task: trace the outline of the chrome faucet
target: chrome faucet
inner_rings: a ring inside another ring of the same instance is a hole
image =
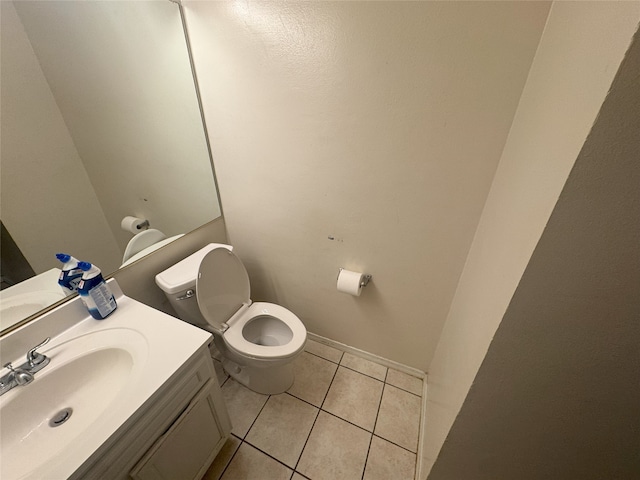
[[[19,366],[16,370],[10,362],[6,364],[5,363],[4,368],[7,368],[12,372],[6,376],[15,382],[16,386],[20,386],[25,385],[33,381],[34,377],[32,373],[24,370]]]
[[[50,359],[44,355],[37,352],[37,349],[49,342],[50,337],[47,337],[44,341],[29,350],[26,356],[26,362],[18,367],[14,367],[10,362],[3,366],[11,371],[0,378],[0,396],[17,386],[27,385],[33,381],[35,373],[43,368],[49,363]]]

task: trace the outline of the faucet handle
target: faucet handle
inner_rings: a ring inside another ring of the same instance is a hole
[[[45,361],[47,357],[37,352],[36,350],[41,347],[48,343],[51,337],[48,337],[40,343],[32,348],[27,352],[27,361],[30,367],[34,367],[40,364]]]

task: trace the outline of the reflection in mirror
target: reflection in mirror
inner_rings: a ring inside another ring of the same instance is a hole
[[[220,215],[220,208],[178,4],[167,1],[146,2],[74,1],[1,1],[1,131],[2,139],[1,220],[27,265],[37,276],[61,266],[54,253],[63,252],[96,264],[107,274],[119,268],[132,233],[122,230],[120,220],[129,215],[143,218],[169,238],[188,232]],[[8,289],[2,291],[3,303]]]

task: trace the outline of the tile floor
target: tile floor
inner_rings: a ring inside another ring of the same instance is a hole
[[[278,395],[260,395],[243,387],[225,374],[219,361],[214,362],[233,426],[232,435],[206,474],[204,480],[303,480],[352,480],[410,480],[414,479],[421,405],[422,380],[308,339],[306,350],[294,363],[296,380],[288,392]]]

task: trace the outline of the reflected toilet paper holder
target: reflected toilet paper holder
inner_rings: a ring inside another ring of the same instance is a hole
[[[370,274],[363,274],[362,281],[361,279],[360,286],[363,287],[367,286],[369,282],[372,278],[372,275]],[[338,279],[340,275],[340,274],[344,269],[341,267],[340,266],[339,271],[337,277]]]
[[[122,230],[132,233],[135,235],[145,230],[150,227],[150,223],[147,219],[131,216],[125,216],[121,222],[121,226]]]
[[[140,224],[137,225],[136,228],[141,231],[147,229],[149,226],[150,228],[150,223],[148,220],[144,219],[144,221]]]

